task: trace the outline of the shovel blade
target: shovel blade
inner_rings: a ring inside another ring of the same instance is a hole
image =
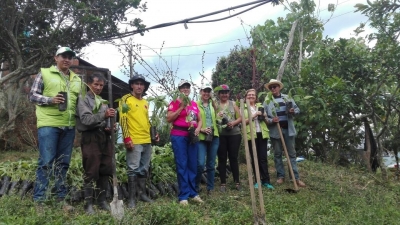
[[[298,190],[288,188],[284,190],[287,192],[288,193],[298,193]]]
[[[123,202],[122,200],[118,200],[118,198],[114,198],[112,202],[110,203],[111,211],[112,216],[118,220],[121,220],[124,216],[124,211]]]

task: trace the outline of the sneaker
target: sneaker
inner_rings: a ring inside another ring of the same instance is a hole
[[[306,187],[306,184],[300,180],[296,180],[297,185],[300,187]]]
[[[204,202],[200,197],[198,194],[197,196],[196,196],[193,198],[191,199],[195,202],[200,203],[204,203]]]
[[[221,193],[222,192],[226,192],[226,186],[225,185],[221,185],[220,188]]]
[[[185,205],[188,205],[188,201],[186,200],[182,200],[178,202],[180,203],[179,204],[187,206]]]
[[[254,186],[255,189],[258,189],[258,183],[255,183]]]
[[[64,212],[69,213],[73,212],[75,209],[74,207],[70,205],[63,199],[57,199],[57,200],[61,206]]]
[[[267,188],[268,189],[274,190],[273,189],[275,188],[269,183],[263,183],[262,186]]]
[[[35,202],[35,207],[36,213],[41,215],[42,214],[43,214],[45,210],[44,209],[44,204],[41,202],[37,202],[36,204]]]
[[[284,182],[284,178],[278,178],[276,183],[279,184],[283,184]]]
[[[241,185],[238,183],[236,183],[235,187],[237,191],[241,191]]]

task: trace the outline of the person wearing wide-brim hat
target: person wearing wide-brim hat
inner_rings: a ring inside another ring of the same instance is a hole
[[[271,141],[274,151],[274,161],[277,174],[277,184],[281,184],[284,182],[285,174],[284,166],[282,160],[282,152],[283,148],[278,128],[278,124],[282,129],[282,133],[288,152],[294,175],[297,183],[299,187],[304,187],[306,186],[304,182],[300,180],[296,159],[295,140],[296,131],[294,125],[293,116],[300,113],[300,110],[293,99],[287,95],[280,92],[284,87],[283,83],[280,81],[272,78],[268,83],[263,86],[272,92],[272,98],[266,100],[266,104],[264,106],[268,116],[267,121]]]
[[[238,106],[236,104],[234,101],[229,100],[230,90],[229,85],[223,84],[214,89],[219,92],[218,93],[219,100],[216,104],[216,108],[218,122],[219,132],[219,142],[220,140],[217,156],[218,154],[218,167],[220,178],[220,192],[226,192],[226,174],[227,160],[229,157],[229,163],[232,173],[233,181],[235,185],[236,190],[241,190],[239,175],[238,154],[240,147],[242,137],[239,125],[241,124],[241,118]]]
[[[192,100],[189,102],[183,99],[178,98],[178,99],[171,101],[168,108],[167,117],[167,121],[173,125],[170,134],[170,138],[174,154],[179,190],[178,199],[180,205],[188,205],[188,199],[198,203],[203,203],[203,201],[200,197],[195,187],[196,185],[197,167],[198,147],[198,139],[196,140],[200,133],[203,124],[200,116],[199,115],[199,109],[196,102]],[[182,79],[178,85],[178,90],[188,98],[190,92],[191,82]]]
[[[216,119],[216,110],[214,102],[212,98],[212,87],[209,85],[203,85],[200,90],[200,98],[197,102],[199,109],[201,119],[203,124],[201,130],[199,137],[198,164],[198,168],[196,182],[196,189],[200,191],[200,184],[203,172],[206,166],[207,180],[207,194],[210,195],[214,189],[215,168],[215,164],[219,143],[219,134]]]
[[[136,74],[129,81],[129,86],[131,93],[125,95],[121,98],[120,105],[120,109],[124,103],[131,109],[128,112],[120,114],[120,122],[122,130],[123,138],[126,150],[127,173],[128,177],[128,190],[129,194],[128,201],[128,208],[134,208],[136,204],[136,194],[137,192],[138,199],[145,202],[154,202],[146,195],[146,180],[149,174],[148,172],[152,153],[150,130],[151,125],[149,119],[149,103],[142,97],[148,89],[150,84],[143,75]]]

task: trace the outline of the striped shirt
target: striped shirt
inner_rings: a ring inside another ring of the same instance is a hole
[[[283,128],[288,128],[288,117],[286,111],[286,104],[283,98],[282,99],[282,95],[278,95],[280,96],[274,96],[274,100],[279,104],[279,109],[276,109],[277,116],[279,117],[279,123],[282,129]]]

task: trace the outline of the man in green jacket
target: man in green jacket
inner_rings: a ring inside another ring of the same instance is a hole
[[[39,211],[42,207],[42,203],[46,200],[46,195],[48,188],[50,176],[54,175],[57,200],[61,203],[65,211],[72,211],[73,207],[67,204],[64,200],[67,194],[66,181],[66,175],[69,167],[75,135],[75,117],[77,97],[81,90],[81,79],[73,72],[69,69],[76,54],[68,47],[61,47],[57,51],[54,57],[56,65],[49,68],[42,68],[36,77],[29,94],[30,101],[36,104],[36,112],[38,132],[39,152],[38,167],[36,173],[36,178],[33,196],[34,201],[38,204]]]

